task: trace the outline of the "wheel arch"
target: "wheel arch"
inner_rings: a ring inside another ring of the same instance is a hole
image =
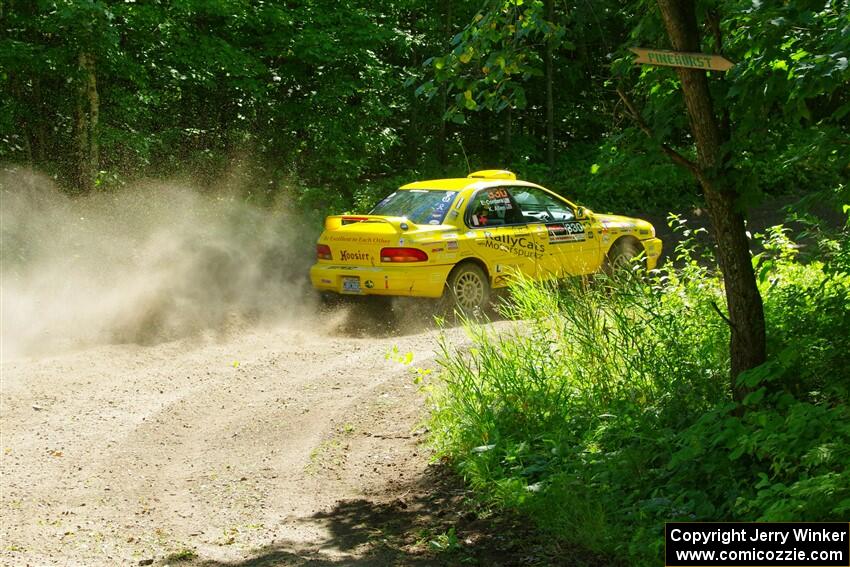
[[[444,285],[448,285],[448,281],[452,274],[462,266],[465,264],[472,264],[476,265],[483,270],[484,273],[492,287],[492,279],[489,268],[484,261],[476,257],[468,257],[458,262],[448,273]]]
[[[632,235],[627,235],[620,236],[613,241],[605,253],[605,258],[610,259],[612,253],[622,246],[627,243],[632,243],[640,250],[645,250],[639,239]]]

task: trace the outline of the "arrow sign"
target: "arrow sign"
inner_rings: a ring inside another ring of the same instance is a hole
[[[629,48],[637,55],[634,64],[644,64],[702,69],[716,71],[726,71],[732,67],[733,63],[721,56],[701,53],[691,53],[642,48]]]

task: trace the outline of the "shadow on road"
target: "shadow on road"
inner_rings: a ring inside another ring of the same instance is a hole
[[[607,561],[584,554],[578,554],[541,540],[522,519],[509,514],[491,516],[482,513],[472,501],[460,481],[441,466],[431,466],[424,475],[401,492],[404,496],[389,501],[377,502],[366,499],[342,500],[330,509],[299,521],[323,527],[328,533],[327,541],[312,545],[283,540],[258,550],[250,557],[241,561],[225,563],[200,559],[192,564],[201,567],[334,566],[344,565],[361,566],[487,565],[492,566],[525,565],[610,565]]]

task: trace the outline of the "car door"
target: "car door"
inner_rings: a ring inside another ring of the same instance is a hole
[[[465,222],[469,230],[468,234],[478,255],[487,263],[496,286],[506,285],[510,274],[518,271],[533,277],[537,275],[537,265],[542,255],[542,249],[524,219],[511,195],[511,187],[504,186],[480,189],[471,197],[465,217]]]
[[[574,207],[566,201],[538,188],[532,187],[515,187],[512,194],[515,202],[541,250],[541,256],[538,266],[538,276],[542,278],[588,274],[598,270],[600,253],[599,240],[592,229],[592,218],[577,219]]]

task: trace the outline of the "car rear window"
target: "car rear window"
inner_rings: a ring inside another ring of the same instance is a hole
[[[370,214],[376,215],[405,217],[415,224],[428,224],[437,225],[442,223],[452,203],[457,195],[457,191],[412,189],[396,191],[377,204]]]

